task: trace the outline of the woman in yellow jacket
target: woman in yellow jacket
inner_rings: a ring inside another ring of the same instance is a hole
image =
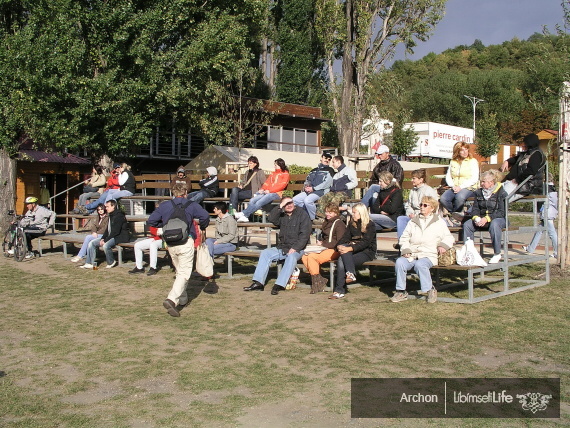
[[[473,197],[478,186],[479,170],[479,164],[477,160],[471,157],[469,150],[469,144],[462,142],[458,142],[454,145],[453,152],[453,156],[448,169],[446,177],[447,184],[450,188],[441,195],[440,202],[443,207],[450,213],[457,213],[461,217],[465,202],[469,197]]]

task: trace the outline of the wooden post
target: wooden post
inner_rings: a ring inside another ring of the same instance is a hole
[[[566,266],[570,265],[570,241],[568,237],[568,206],[570,182],[570,82],[564,82],[560,102],[559,147],[559,160],[560,164],[559,173],[558,193],[559,197],[558,238],[558,248],[561,265],[561,269],[565,269]]]

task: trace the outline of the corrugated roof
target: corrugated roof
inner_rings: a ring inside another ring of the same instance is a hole
[[[46,162],[68,164],[91,164],[90,160],[79,157],[72,154],[60,154],[28,149],[20,149],[18,155],[18,160],[22,161],[41,162]]]

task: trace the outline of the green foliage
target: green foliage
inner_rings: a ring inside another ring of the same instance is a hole
[[[237,3],[214,2],[206,3],[190,0],[159,0],[151,2],[134,2],[115,0],[100,2],[77,2],[70,0],[54,0],[49,2],[24,2],[24,11],[18,19],[4,19],[1,31],[0,62],[0,143],[4,147],[13,144],[13,136],[24,130],[40,146],[57,150],[87,150],[91,155],[133,153],[138,147],[147,145],[149,137],[157,125],[175,126],[183,130],[207,131],[214,119],[219,116],[219,106],[215,104],[213,94],[224,89],[252,65],[261,6],[257,0],[247,0]]]
[[[413,126],[405,129],[401,126],[394,126],[393,134],[392,139],[392,143],[391,152],[400,156],[406,156],[416,147],[417,143],[417,136],[413,127]]]
[[[492,113],[477,122],[476,133],[477,131],[476,140],[476,153],[485,158],[489,158],[498,153],[499,149],[500,141],[497,128],[496,114]]]
[[[290,174],[301,174],[308,175],[309,173],[314,167],[309,167],[301,166],[294,164],[288,166]],[[293,190],[286,190],[283,192],[283,196],[287,196],[291,197],[295,195]],[[290,181],[290,183],[295,183],[292,181]]]

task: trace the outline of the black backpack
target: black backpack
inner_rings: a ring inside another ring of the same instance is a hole
[[[185,210],[192,202],[191,200],[184,204],[175,204],[173,200],[171,202],[174,208],[174,212],[163,227],[162,239],[169,245],[173,246],[185,244],[188,239],[190,227],[187,221],[187,218]]]

